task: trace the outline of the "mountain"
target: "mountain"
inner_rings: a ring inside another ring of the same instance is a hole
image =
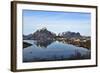
[[[32,40],[33,39],[33,35],[31,34],[27,35],[23,35],[23,40]]]
[[[58,36],[64,38],[70,38],[68,39],[73,38],[82,38],[82,37],[79,32],[73,32],[69,31],[60,33],[57,35],[54,33],[48,30],[46,29],[48,28],[43,27],[45,28],[42,28],[38,30],[31,34],[27,35],[23,35],[23,39],[26,40],[37,40],[39,42],[40,40],[40,42],[44,41],[42,42],[46,41],[55,40],[56,37]]]
[[[81,36],[79,32],[75,33],[77,32],[73,32],[67,31],[68,32],[64,32],[58,35],[61,36],[65,38],[80,38]]]
[[[49,31],[45,28],[41,28],[43,29],[40,29],[33,33],[33,39],[36,40],[43,42],[41,41],[47,41],[54,40],[54,39],[56,35],[56,34]]]

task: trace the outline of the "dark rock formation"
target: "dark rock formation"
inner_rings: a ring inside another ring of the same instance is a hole
[[[75,32],[66,31],[68,32],[64,32],[61,34],[59,35],[65,38],[80,38],[81,36],[79,32],[75,33]]]
[[[33,33],[33,39],[38,41],[42,41],[41,42],[54,40],[54,37],[57,35],[49,31],[45,28],[41,28],[43,29],[37,30],[37,31]]]
[[[31,46],[32,44],[25,42],[23,42],[23,48],[25,48]]]

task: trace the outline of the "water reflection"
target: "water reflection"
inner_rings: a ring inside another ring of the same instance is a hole
[[[42,41],[42,42],[37,40],[37,41],[33,43],[38,47],[45,48],[47,48],[51,43],[55,42],[53,40],[49,41]]]
[[[33,62],[37,61],[35,62],[40,61],[49,61],[64,60],[73,60],[86,59],[90,59],[91,57],[91,51],[85,48],[79,47],[72,45],[68,44],[64,41],[59,41],[55,40],[54,42],[54,40],[50,41],[43,41],[29,40],[25,40],[23,41],[31,44],[33,45],[31,46],[26,47],[28,48],[23,49],[23,62]]]

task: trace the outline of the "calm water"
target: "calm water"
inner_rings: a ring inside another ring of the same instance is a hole
[[[23,48],[23,62],[29,62],[44,61],[48,61],[63,60],[71,60],[86,59],[90,59],[90,50],[86,49],[87,48],[77,47],[73,45],[69,44],[67,44],[62,42],[56,41],[43,42],[41,43],[36,41],[30,40],[24,40],[24,41],[32,44],[33,45],[26,48]]]

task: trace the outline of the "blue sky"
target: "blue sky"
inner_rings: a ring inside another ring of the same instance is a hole
[[[42,27],[46,27],[48,30],[57,34],[63,32],[69,31],[76,32],[80,32],[81,35],[90,36],[91,34],[91,14],[89,13],[71,12],[64,12],[48,11],[43,11],[27,10],[23,10],[23,34],[27,35],[31,33],[34,33],[37,29],[41,29]]]

